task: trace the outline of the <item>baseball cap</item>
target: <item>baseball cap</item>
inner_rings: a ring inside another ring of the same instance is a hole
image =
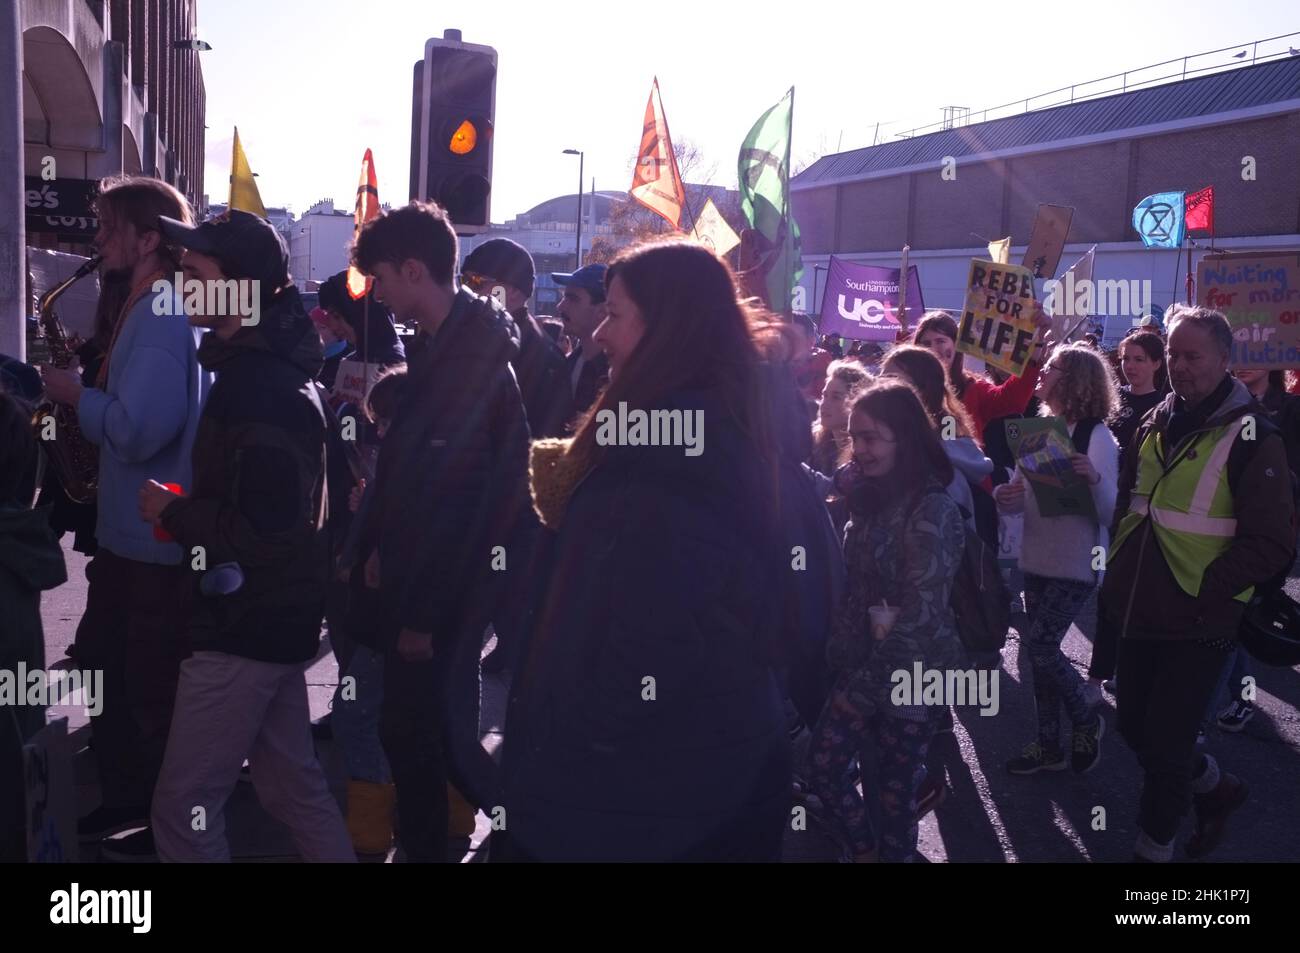
[[[601,299],[606,295],[605,278],[608,266],[602,262],[584,266],[573,273],[552,273],[551,278],[559,285],[580,288],[584,289]]]
[[[263,295],[269,295],[289,283],[288,250],[281,235],[267,220],[252,213],[237,209],[230,209],[195,226],[189,226],[177,220],[160,216],[160,229],[168,239],[185,248],[219,259],[229,278],[257,280],[261,283]]]
[[[533,293],[535,278],[535,267],[531,255],[519,243],[503,238],[494,238],[478,246],[465,257],[462,273],[473,273],[494,278],[512,285],[529,296]]]

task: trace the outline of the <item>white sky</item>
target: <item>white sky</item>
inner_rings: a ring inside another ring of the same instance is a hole
[[[982,109],[1150,64],[1300,30],[1300,14],[1285,0],[1152,0],[1110,0],[977,3],[937,0],[777,3],[661,0],[651,4],[565,0],[542,4],[486,2],[454,4],[406,0],[200,0],[199,35],[214,47],[201,55],[207,92],[206,189],[213,202],[226,200],[232,126],[237,124],[265,205],[289,205],[298,215],[317,199],[333,197],[338,208],[351,210],[362,153],[373,148],[381,200],[402,205],[408,196],[412,67],[428,38],[459,27],[466,42],[490,45],[499,51],[492,219],[501,222],[547,199],[576,190],[578,158],[561,154],[566,147],[585,150],[585,188],[627,189],[651,81],[657,74],[673,139],[691,139],[717,168],[712,183],[736,187],[736,152],[755,119],[795,85],[794,160],[870,144],[878,121],[882,140],[897,132],[939,121],[945,104]]]

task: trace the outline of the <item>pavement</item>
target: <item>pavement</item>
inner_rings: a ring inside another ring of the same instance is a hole
[[[953,734],[938,736],[931,748],[928,769],[946,776],[949,796],[920,826],[919,851],[928,862],[1128,862],[1132,857],[1140,773],[1134,756],[1115,731],[1114,698],[1105,696],[1107,724],[1100,764],[1087,776],[1063,772],[1015,778],[1002,768],[1033,736],[1034,719],[1028,660],[1013,629],[1003,654],[998,714],[986,718],[975,708],[957,708]],[[1300,670],[1269,668],[1251,662],[1258,690],[1257,714],[1238,735],[1211,727],[1205,749],[1251,785],[1251,799],[1233,816],[1223,843],[1207,862],[1286,861],[1300,860],[1300,825],[1294,822],[1295,798],[1300,789]],[[251,784],[239,783],[226,809],[232,856],[237,861],[297,861],[288,830],[262,810]],[[69,583],[45,595],[42,603],[47,666],[64,657],[85,603],[85,558],[65,546]],[[51,717],[66,716],[77,746],[76,771],[80,814],[99,804],[94,756],[84,747],[90,730],[83,708],[52,708]],[[785,847],[785,862],[827,862],[837,859],[833,845],[811,822],[803,828],[794,812]],[[484,676],[480,732],[487,751],[499,751],[505,716],[506,683],[498,676]],[[326,715],[339,675],[327,638],[306,676],[313,720]],[[1063,641],[1066,654],[1085,673],[1089,657],[1096,610],[1091,602]],[[341,805],[347,789],[341,754],[333,741],[320,741],[317,751]],[[484,859],[480,846],[490,829],[486,817],[479,813],[476,833],[459,857],[466,862]],[[1295,568],[1287,590],[1300,600],[1300,576]],[[807,745],[807,733],[796,742],[797,752]],[[391,850],[386,861],[401,860]],[[1179,841],[1190,832],[1188,820]]]

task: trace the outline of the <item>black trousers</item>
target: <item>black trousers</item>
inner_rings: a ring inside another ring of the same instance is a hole
[[[1135,753],[1144,772],[1138,815],[1139,826],[1149,837],[1164,845],[1172,842],[1192,802],[1191,784],[1200,758],[1196,749],[1197,730],[1226,663],[1225,651],[1191,640],[1164,641],[1128,639],[1120,641],[1118,673],[1118,729]]]
[[[453,642],[435,645],[435,658],[427,662],[406,662],[392,650],[385,653],[383,706],[381,710],[380,735],[396,786],[399,838],[408,862],[444,863],[448,861],[448,782],[452,782],[472,805],[489,813],[502,802],[498,767],[482,746],[479,737],[480,658],[484,625],[462,635]]]
[[[165,566],[123,558],[101,547],[85,569],[89,584],[86,607],[76,633],[77,667],[104,671],[104,696],[102,713],[91,718],[95,754],[99,770],[103,805],[112,808],[140,808],[147,817],[167,742],[173,712],[180,662],[190,654],[187,633],[194,575],[188,564]]]

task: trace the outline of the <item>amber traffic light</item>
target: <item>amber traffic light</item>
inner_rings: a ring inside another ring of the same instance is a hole
[[[489,225],[496,68],[496,51],[489,47],[463,43],[458,39],[428,40],[424,59],[415,65],[412,128],[411,197],[434,201],[443,206],[460,234],[484,232]]]

